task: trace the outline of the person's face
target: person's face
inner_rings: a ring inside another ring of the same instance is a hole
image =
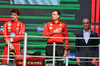
[[[85,30],[89,30],[90,29],[90,25],[92,24],[90,24],[88,19],[84,19],[83,22],[84,31]]]
[[[16,21],[18,18],[20,16],[15,13],[11,13],[11,19],[12,21]]]
[[[60,14],[59,16],[57,11],[53,11],[55,12],[52,12],[52,20],[58,20],[60,16]]]

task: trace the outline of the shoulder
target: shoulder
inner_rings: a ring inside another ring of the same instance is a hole
[[[97,33],[91,31],[92,36],[97,36]]]
[[[3,24],[6,25],[7,25],[11,23],[11,21],[8,21]]]
[[[43,24],[48,25],[52,24],[52,22],[48,22]]]
[[[66,27],[66,24],[64,22],[60,22],[60,25],[61,23],[63,27]]]
[[[21,25],[25,25],[23,22],[19,21],[19,22]]]
[[[77,32],[76,37],[81,37],[83,33],[82,31],[78,33]]]
[[[61,24],[66,25],[64,22],[60,22]]]
[[[48,22],[45,24],[51,24],[53,22]]]

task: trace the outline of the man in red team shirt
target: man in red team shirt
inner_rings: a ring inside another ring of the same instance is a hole
[[[42,34],[43,38],[50,37],[50,38],[47,38],[47,45],[50,45],[54,43],[54,42],[58,45],[63,45],[63,38],[51,38],[53,37],[69,37],[68,34],[67,28],[65,23],[61,22],[59,19],[61,15],[61,14],[58,10],[54,10],[52,13],[52,21],[45,24],[45,29],[44,27],[43,36]],[[65,47],[65,51],[63,46],[56,46],[56,53],[55,51],[57,57],[58,56],[64,56],[62,55],[67,56],[68,52],[68,49],[69,39],[65,38],[65,45],[68,45],[66,46]],[[48,56],[52,56],[53,54],[53,47],[51,46],[46,46],[46,55]],[[57,66],[63,66],[63,61],[57,61]],[[53,63],[50,61],[46,62],[49,63]]]
[[[3,57],[3,58],[7,58],[7,56],[4,56],[5,55],[7,55],[7,43],[10,42],[10,50],[15,50],[16,52],[15,51],[16,55],[19,55],[20,53],[20,40],[24,39],[23,38],[23,36],[25,32],[25,24],[18,20],[18,18],[20,14],[20,10],[18,8],[14,8],[10,11],[11,17],[11,21],[9,21],[5,23],[4,22],[3,33],[3,38],[6,43],[5,46],[3,53]],[[7,60],[6,59],[2,59],[2,63],[7,63]]]

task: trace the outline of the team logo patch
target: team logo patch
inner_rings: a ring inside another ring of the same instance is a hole
[[[11,26],[11,23],[8,23],[8,26]]]
[[[11,30],[8,30],[8,32],[11,32]]]
[[[52,24],[49,25],[52,26]]]
[[[8,27],[9,31],[11,28],[12,27]]]
[[[19,26],[19,24],[16,25]]]
[[[11,34],[10,32],[10,37],[15,37],[15,33],[13,31]]]
[[[62,26],[62,24],[59,25]]]
[[[16,29],[17,30],[19,30],[18,26]]]
[[[49,29],[52,29],[52,27],[49,27]]]

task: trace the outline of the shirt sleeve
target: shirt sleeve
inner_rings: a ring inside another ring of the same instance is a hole
[[[9,38],[7,36],[7,27],[6,22],[3,26],[3,37],[4,41],[9,40]]]
[[[64,37],[69,37],[66,25],[65,23],[64,33]],[[69,41],[69,39],[67,38],[63,39],[65,40],[65,46],[66,44],[65,49],[68,49]]]
[[[45,24],[45,25],[42,36],[44,38],[49,37],[53,35],[53,34],[52,30],[50,33],[49,30],[48,24]]]
[[[13,39],[13,42],[16,42],[22,40],[25,32],[25,24],[22,23],[20,28],[19,35],[18,35],[11,39]]]
[[[95,49],[95,57],[99,57],[99,48],[97,46]],[[97,45],[99,45],[99,39],[95,39],[95,40],[94,44]],[[98,37],[97,32],[95,36],[96,37]]]

